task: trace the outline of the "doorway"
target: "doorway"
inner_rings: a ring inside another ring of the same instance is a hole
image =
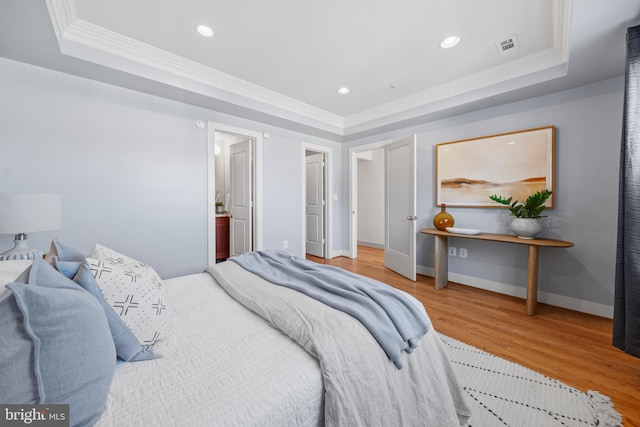
[[[358,192],[358,159],[363,157],[368,158],[367,152],[371,152],[378,149],[383,149],[386,145],[390,144],[393,140],[385,140],[374,143],[350,148],[349,151],[349,258],[357,258],[358,244],[358,201],[359,197]]]
[[[207,222],[208,226],[207,241],[207,263],[212,266],[221,255],[220,249],[228,242],[228,250],[222,254],[231,256],[262,248],[262,179],[262,133],[209,122],[208,131],[208,183]],[[221,208],[225,212],[217,213]]]
[[[350,258],[357,258],[358,237],[358,157],[362,157],[363,153],[384,148],[384,238],[385,266],[412,280],[416,281],[416,261],[415,256],[416,234],[416,169],[416,135],[395,141],[386,140],[349,149],[349,254]]]
[[[385,151],[382,147],[373,150],[357,153],[357,189],[356,214],[357,224],[356,231],[358,248],[363,246],[383,249],[385,240],[385,191],[384,176],[385,166],[384,161]]]
[[[302,174],[303,178],[302,193],[302,247],[305,253],[322,258],[332,258],[330,235],[332,219],[332,191],[331,168],[332,148],[303,142],[302,147]]]

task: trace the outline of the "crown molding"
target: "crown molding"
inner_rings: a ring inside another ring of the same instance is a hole
[[[457,104],[473,101],[478,90],[484,89],[484,95],[490,96],[560,77],[567,74],[567,68],[562,66],[568,64],[569,36],[572,0],[554,0],[553,7],[553,41],[551,47],[534,53],[431,88],[385,104],[345,117],[345,128],[351,128],[375,121],[381,121],[392,116],[397,116],[399,112],[408,112],[424,106],[429,106],[431,111],[439,109],[439,104],[445,104],[450,107],[450,102],[444,102],[457,97]],[[560,67],[563,71],[561,75],[557,74]]]
[[[352,129],[380,126],[390,121],[421,115],[425,110],[436,111],[476,100],[480,93],[484,96],[491,96],[562,76],[566,74],[569,51],[569,33],[573,0],[553,0],[553,45],[546,49],[434,87],[412,95],[345,117],[334,114],[279,93],[130,38],[78,18],[74,0],[46,0],[57,39],[62,53],[112,68],[194,91],[248,108],[267,110],[266,113],[289,120],[293,115],[305,124],[334,132],[343,136]]]
[[[216,93],[227,101],[238,103],[243,97],[296,115],[305,117],[341,130],[344,126],[344,118],[337,115],[228,74],[109,30],[78,18],[75,6],[75,0],[46,0],[62,53],[128,72],[132,71],[130,64],[135,63],[149,70],[159,70],[169,74],[235,95],[227,98],[224,93]],[[109,55],[107,56],[90,54],[87,49],[92,49]],[[114,60],[119,58],[125,61]]]
[[[573,0],[554,0],[553,6],[554,10],[553,15],[553,44],[554,48],[561,52],[565,55],[565,61],[568,61],[570,42],[570,34]]]
[[[58,41],[60,41],[64,33],[78,18],[74,0],[46,0],[46,4],[49,12]]]
[[[408,96],[364,111],[345,118],[345,127],[348,128],[383,119],[402,112],[406,112],[430,105],[430,110],[437,110],[440,104],[450,106],[450,100],[456,97],[458,104],[475,100],[475,94],[481,89],[486,96],[494,96],[509,90],[513,90],[559,77],[557,67],[566,63],[566,54],[552,47],[498,66],[489,68],[477,73],[454,80]],[[562,75],[566,75],[565,67]]]

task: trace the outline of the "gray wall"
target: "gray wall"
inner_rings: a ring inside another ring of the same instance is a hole
[[[62,194],[62,230],[30,234],[31,246],[45,249],[54,236],[71,245],[87,250],[98,242],[152,265],[164,277],[200,272],[206,265],[207,237],[207,130],[195,128],[195,120],[213,121],[253,131],[270,133],[270,138],[264,142],[264,228],[264,248],[282,248],[282,240],[288,240],[290,253],[302,255],[302,154],[301,142],[335,147],[334,163],[338,166],[341,153],[336,143],[113,86],[9,60],[0,57],[0,192],[58,192]],[[0,252],[12,247],[13,236],[1,235]],[[341,226],[334,228],[333,241],[341,242]],[[336,214],[342,210],[339,200],[333,204]],[[339,181],[339,168],[335,167],[334,182]]]
[[[552,125],[556,125],[555,168],[556,208],[548,211],[542,236],[575,242],[575,247],[568,249],[540,249],[539,290],[553,295],[552,301],[562,303],[564,297],[569,297],[569,306],[581,309],[582,302],[593,303],[608,306],[613,305],[617,214],[618,171],[624,82],[622,78],[615,78],[591,85],[447,119],[351,142],[343,148],[347,154],[350,147],[418,133],[418,228],[432,227],[432,218],[438,210],[435,204],[435,145],[444,142]],[[497,287],[504,285],[521,287],[523,292],[527,281],[527,246],[450,238],[450,246],[468,248],[468,259],[449,258],[450,280]],[[508,233],[508,213],[502,209],[448,208],[459,227],[479,229],[488,232]],[[418,234],[417,264],[427,273],[433,266],[433,237]],[[345,155],[343,178],[348,183],[348,170]],[[343,245],[349,245],[345,234]]]
[[[357,240],[366,244],[372,244],[377,247],[384,247],[385,212],[384,205],[384,166],[384,149],[371,150],[372,159],[358,159],[357,164],[357,190],[358,194],[357,201]]]
[[[334,215],[332,231],[333,252],[348,251],[348,148],[355,146],[418,133],[418,228],[429,227],[436,208],[434,198],[434,145],[455,140],[550,125],[556,125],[556,209],[549,211],[544,236],[573,241],[575,248],[540,250],[540,293],[569,298],[573,308],[580,308],[580,302],[612,306],[617,213],[617,183],[623,91],[622,77],[583,87],[341,144],[124,89],[0,58],[0,192],[61,192],[63,200],[63,229],[30,235],[32,246],[45,248],[53,236],[87,251],[96,241],[153,265],[164,278],[201,271],[206,265],[207,131],[195,128],[195,120],[212,121],[271,135],[264,145],[264,248],[281,248],[283,239],[289,242],[289,252],[302,255],[302,142],[333,147]],[[452,239],[451,245],[468,249],[469,259],[451,258],[452,279],[470,283],[504,284],[524,289],[526,281],[526,246]],[[505,210],[450,208],[458,226],[496,232],[509,232]],[[433,265],[432,238],[419,234],[417,262],[427,274]],[[11,247],[12,235],[0,235],[0,250]]]

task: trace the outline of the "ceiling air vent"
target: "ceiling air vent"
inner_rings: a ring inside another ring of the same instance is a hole
[[[502,56],[513,53],[518,52],[519,48],[517,37],[515,34],[501,41],[495,43],[497,49],[500,56]]]

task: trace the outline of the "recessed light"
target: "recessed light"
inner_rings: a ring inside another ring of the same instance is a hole
[[[440,46],[440,47],[445,49],[450,48],[455,46],[460,42],[460,38],[456,36],[450,36],[441,41]]]
[[[214,33],[213,34],[213,30],[208,26],[204,25],[198,25],[196,28],[196,29],[200,35],[207,37],[212,37]]]
[[[342,87],[337,90],[337,92],[338,94],[345,95],[349,93],[350,91],[348,87]]]

